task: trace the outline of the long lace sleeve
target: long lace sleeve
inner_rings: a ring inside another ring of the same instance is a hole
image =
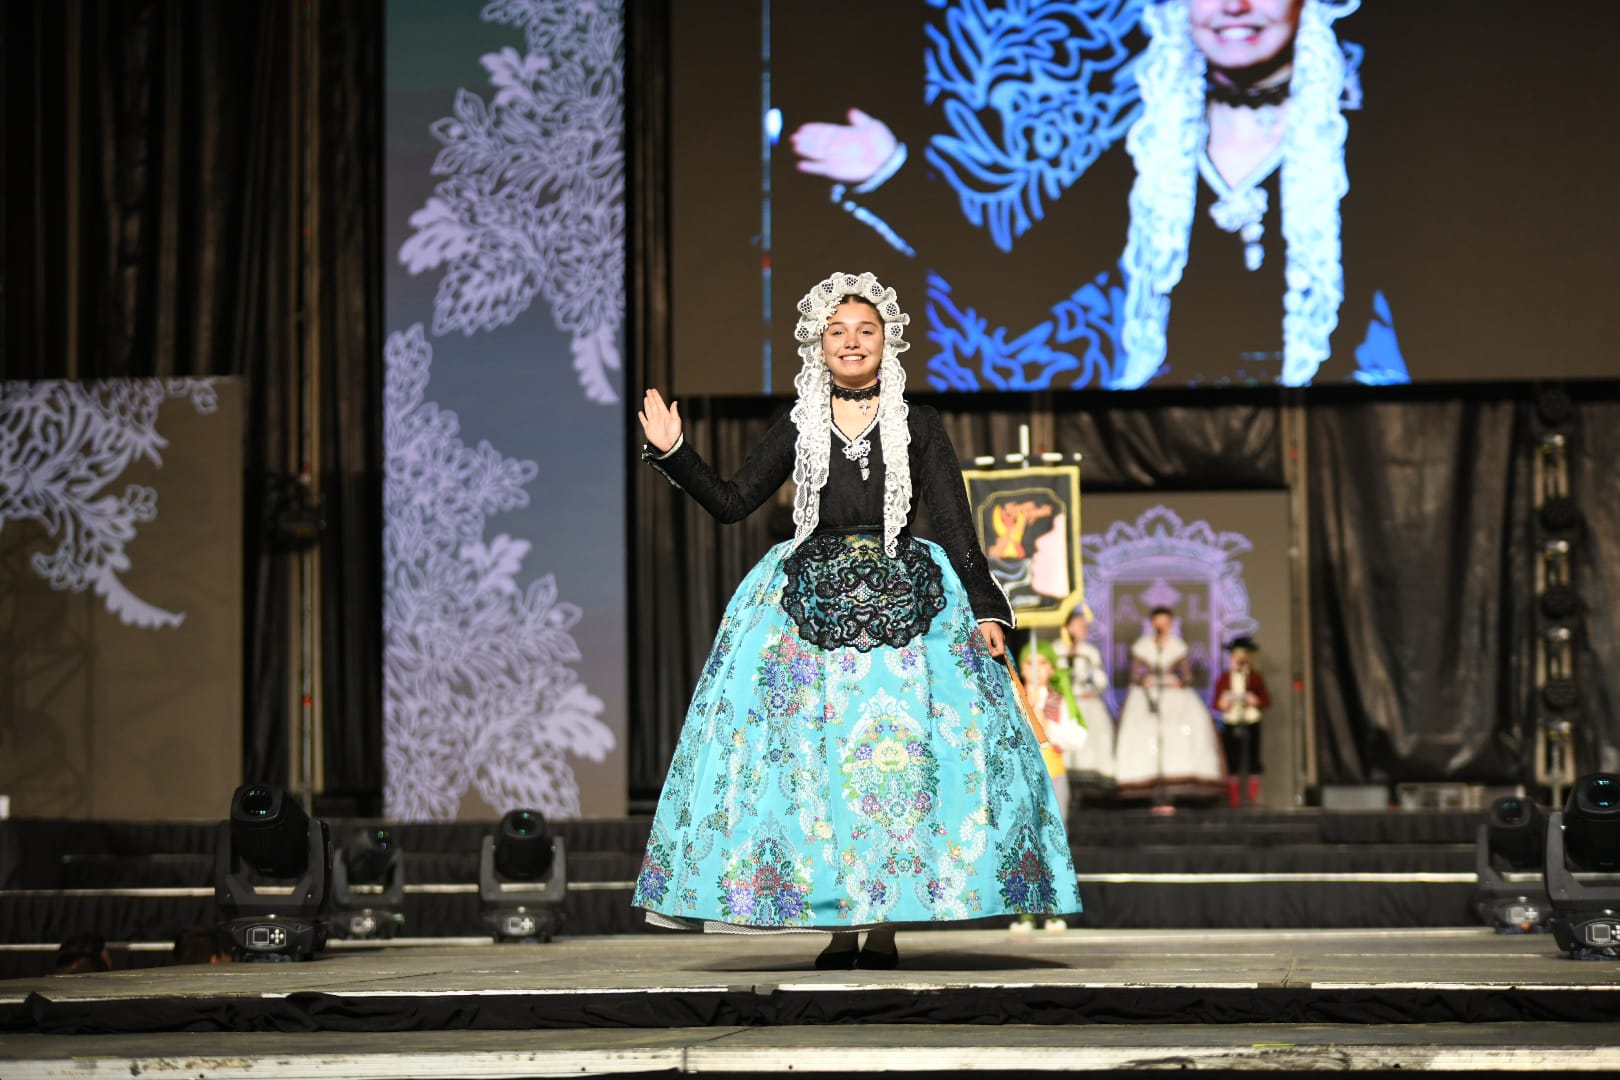
[[[922,492],[937,538],[968,594],[975,617],[980,621],[995,621],[1011,629],[1015,623],[1013,611],[1005,593],[992,577],[977,537],[965,486],[956,452],[937,414],[930,408],[926,414],[919,472]]]
[[[687,492],[714,517],[725,524],[740,521],[756,509],[789,478],[792,470],[797,430],[785,414],[767,433],[730,481],[721,479],[712,466],[699,455],[684,438],[668,455],[661,456],[649,448],[643,450],[643,459],[677,487]]]

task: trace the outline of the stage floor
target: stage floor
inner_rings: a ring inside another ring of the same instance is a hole
[[[314,963],[173,967],[0,983],[0,1076],[492,1076],[665,1072],[724,1073],[1100,1069],[1125,1067],[1620,1070],[1620,963],[1571,961],[1560,954],[1549,936],[1500,936],[1482,929],[1397,931],[918,931],[899,935],[904,967],[892,972],[818,972],[811,961],[825,939],[817,935],[746,937],[667,934],[567,939],[539,947],[440,943],[348,950]]]

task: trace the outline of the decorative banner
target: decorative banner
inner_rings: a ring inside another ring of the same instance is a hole
[[[168,819],[213,817],[227,803],[240,775],[242,686],[242,433],[240,384],[232,379],[135,379],[86,382],[53,381],[0,384],[0,792],[10,797],[13,813],[34,817]]]
[[[557,0],[391,0],[388,9],[388,238],[396,260],[388,276],[385,423],[385,742],[387,814],[402,819],[488,818],[522,805],[559,817],[618,815],[625,811],[624,506],[621,351],[624,302],[623,23],[618,3]]]
[[[1020,626],[1056,626],[1084,596],[1080,564],[1080,468],[1077,464],[964,471],[976,529],[994,579],[1006,592]]]

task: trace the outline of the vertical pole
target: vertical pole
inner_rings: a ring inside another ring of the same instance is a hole
[[[320,294],[316,184],[319,94],[317,33],[320,0],[300,0],[291,7],[289,38],[290,211],[289,215],[290,289],[294,327],[290,338],[295,355],[295,398],[290,404],[289,432],[293,469],[292,484],[301,485],[304,505],[319,506]],[[320,557],[318,539],[299,550],[294,559],[289,645],[293,663],[289,665],[289,786],[310,811],[321,788],[319,676],[320,646],[318,629]]]
[[[83,0],[68,0],[65,9],[65,55],[63,91],[66,143],[65,208],[66,212],[64,326],[63,339],[66,377],[71,380],[80,378],[80,307],[82,292],[80,256],[81,244],[81,176],[83,46]]]
[[[1318,783],[1310,608],[1310,534],[1309,530],[1307,414],[1299,390],[1287,391],[1281,410],[1285,476],[1289,496],[1292,657],[1289,692],[1292,705],[1291,753],[1285,758],[1293,764],[1288,789],[1294,806],[1304,805],[1307,791]]]
[[[320,31],[323,0],[305,0],[304,42],[305,98],[303,197],[305,294],[302,327],[306,355],[302,469],[312,506],[322,506],[321,420],[323,371],[322,330],[324,323],[322,261],[323,257],[320,185],[322,130],[320,109],[322,99]],[[322,637],[319,632],[322,603],[322,548],[318,538],[307,547],[302,618],[305,645],[304,762],[311,801],[325,790],[323,694],[321,690]]]

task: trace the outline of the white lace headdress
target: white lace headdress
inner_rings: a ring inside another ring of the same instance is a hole
[[[1152,38],[1136,69],[1144,112],[1127,136],[1127,149],[1136,163],[1137,177],[1130,195],[1131,219],[1123,261],[1128,280],[1122,335],[1126,363],[1117,385],[1129,389],[1145,384],[1164,362],[1171,293],[1185,269],[1197,195],[1198,163],[1204,126],[1206,60],[1193,43],[1186,0],[1167,0],[1147,6],[1142,19]],[[1297,33],[1281,162],[1282,229],[1286,248],[1286,292],[1282,303],[1284,358],[1281,380],[1286,386],[1307,384],[1327,357],[1343,294],[1339,203],[1349,188],[1343,155],[1348,126],[1340,110],[1347,77],[1344,53],[1331,27],[1335,20],[1355,10],[1361,0],[1304,0]]]
[[[895,557],[899,532],[906,526],[912,498],[909,458],[908,408],[904,399],[905,373],[898,356],[911,346],[902,336],[910,318],[900,309],[894,289],[882,286],[870,272],[859,274],[835,273],[813,287],[796,305],[800,316],[794,331],[803,365],[794,382],[799,395],[790,415],[798,430],[793,478],[797,487],[794,500],[795,543],[801,542],[814,532],[819,522],[820,493],[828,481],[831,446],[831,374],[825,360],[821,340],[831,315],[846,297],[854,296],[876,308],[884,327],[884,344],[879,369],[878,429],[884,472],[883,527],[885,552]]]

